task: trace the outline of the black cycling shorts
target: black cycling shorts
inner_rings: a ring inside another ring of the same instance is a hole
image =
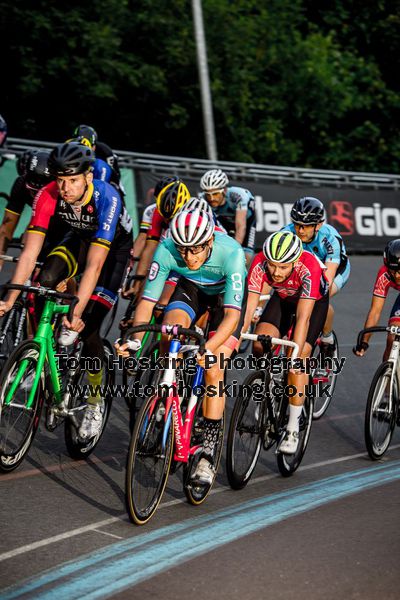
[[[275,291],[265,308],[260,318],[259,322],[268,323],[274,325],[279,331],[281,337],[286,336],[291,326],[295,325],[297,305],[297,301],[282,299]],[[306,341],[313,347],[321,332],[326,319],[329,303],[329,296],[328,295],[315,302],[313,310],[311,314]]]
[[[222,321],[224,317],[223,294],[209,295],[204,292],[192,282],[181,276],[178,282],[168,305],[165,310],[165,313],[175,309],[180,309],[185,311],[191,318],[191,324],[195,323],[209,308],[210,320],[209,333],[215,332]],[[239,340],[243,325],[246,310],[247,300],[247,281],[244,285],[245,292],[239,322],[237,327],[231,335]]]

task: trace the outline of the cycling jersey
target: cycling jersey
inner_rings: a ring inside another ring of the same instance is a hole
[[[170,271],[174,271],[195,284],[206,294],[211,296],[222,293],[224,294],[224,307],[241,310],[244,293],[244,285],[246,277],[245,258],[242,248],[236,241],[221,233],[216,231],[211,254],[202,266],[197,270],[192,270],[187,267],[183,258],[178,252],[174,243],[171,239],[167,239],[160,243],[155,253],[143,294],[143,298],[155,303],[160,297]]]
[[[260,294],[264,282],[273,287],[279,296],[284,299],[288,298],[294,301],[305,298],[309,299],[318,300],[324,297],[328,294],[328,283],[324,274],[325,267],[315,255],[307,251],[303,251],[299,259],[294,265],[291,274],[282,282],[276,283],[272,278],[266,265],[266,260],[263,252],[258,253],[255,257],[251,265],[248,278],[249,281],[248,286],[249,291]]]
[[[156,203],[153,203],[146,207],[143,212],[141,221],[140,226],[140,233],[147,233],[150,228],[151,228],[153,215],[156,208]]]
[[[393,281],[387,268],[385,265],[382,265],[378,272],[374,286],[373,295],[379,297],[386,298],[388,294],[390,287],[400,292],[400,286]]]
[[[12,187],[10,194],[10,198],[6,206],[6,210],[19,215],[23,212],[25,205],[32,207],[33,201],[36,193],[36,189],[31,191],[26,187],[24,178],[20,176],[15,181]]]
[[[313,253],[324,263],[329,262],[340,264],[342,266],[343,263],[347,264],[348,260],[344,243],[342,238],[335,228],[328,224],[323,224],[321,228],[317,231],[313,240],[307,243],[303,243],[303,249]],[[295,225],[292,223],[283,228],[284,229],[296,234]]]
[[[246,233],[242,245],[245,250],[254,250],[256,217],[255,216],[255,201],[254,197],[250,191],[244,188],[231,186],[227,188],[224,204],[214,208],[213,210],[219,223],[223,226],[230,236],[234,237],[236,230],[236,211],[247,210],[247,214]],[[200,198],[207,199],[205,192],[201,192],[199,195]]]
[[[28,231],[35,232],[46,236],[49,226],[50,218],[55,215],[62,223],[67,225],[84,239],[90,239],[91,243],[109,248],[114,241],[117,245],[122,244],[131,238],[132,222],[119,196],[114,187],[105,182],[94,180],[88,187],[88,197],[84,204],[78,207],[74,207],[63,200],[59,195],[58,188],[56,182],[51,182],[39,191],[35,198],[31,221],[28,227]]]
[[[110,183],[112,176],[113,172],[111,166],[101,159],[97,158],[96,159],[93,166],[93,175],[94,179],[96,179]]]

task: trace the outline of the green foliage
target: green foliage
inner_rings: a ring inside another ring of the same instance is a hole
[[[203,8],[219,157],[223,159],[309,167],[394,172],[400,169],[400,138],[399,134],[400,0],[355,0],[350,3],[343,0],[328,0],[322,3],[309,0],[203,0]],[[8,120],[11,135],[58,140],[66,139],[78,123],[85,122],[97,128],[102,139],[118,148],[157,153],[204,156],[205,149],[191,5],[190,0],[102,0],[89,4],[72,0],[67,4],[52,0],[0,0],[0,42],[4,61],[2,104],[1,111]]]

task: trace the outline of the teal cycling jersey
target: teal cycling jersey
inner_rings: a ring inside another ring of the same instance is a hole
[[[198,270],[192,270],[187,267],[183,258],[178,252],[172,239],[166,239],[158,245],[154,257],[144,289],[143,298],[156,303],[161,295],[166,281],[170,272],[173,271],[196,285],[205,293],[209,295],[223,294],[224,307],[241,310],[245,287],[246,277],[245,255],[241,246],[233,239],[219,232],[215,232],[215,238],[210,256]]]
[[[348,261],[345,247],[342,238],[335,228],[328,224],[323,224],[312,241],[308,243],[303,243],[303,248],[308,251],[316,255],[324,264],[330,262],[340,264]],[[292,223],[282,229],[296,233],[294,224]]]

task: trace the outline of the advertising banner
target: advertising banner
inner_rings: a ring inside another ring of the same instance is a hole
[[[290,222],[290,212],[293,202],[300,197],[307,195],[317,197],[323,202],[326,209],[328,223],[335,227],[342,236],[348,250],[357,253],[381,252],[389,239],[400,238],[400,192],[392,189],[382,189],[323,186],[301,184],[295,185],[274,183],[260,180],[256,181],[232,179],[232,185],[244,187],[250,190],[255,197],[257,224],[256,245],[259,249],[267,236]],[[138,205],[139,211],[153,198],[149,191],[163,175],[150,172],[137,170],[136,175]],[[194,196],[199,192],[199,179],[180,174]]]

